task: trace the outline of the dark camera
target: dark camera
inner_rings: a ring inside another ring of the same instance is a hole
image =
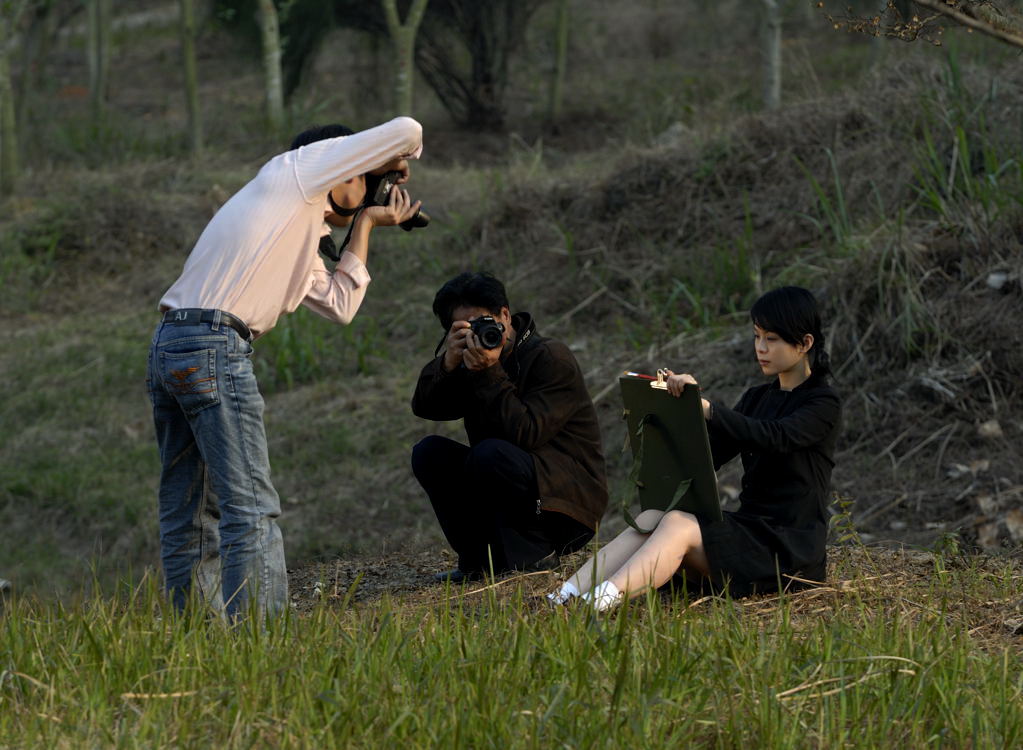
[[[396,186],[396,182],[400,177],[402,173],[395,171],[384,173],[372,195],[371,205],[386,205],[392,188]],[[420,209],[413,217],[399,224],[400,227],[406,231],[427,226],[430,221],[429,215]]]
[[[495,320],[494,316],[481,316],[469,322],[472,330],[477,337],[484,348],[490,350],[500,347],[503,341],[503,335],[505,328],[503,324]]]

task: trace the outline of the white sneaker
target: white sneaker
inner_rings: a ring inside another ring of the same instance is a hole
[[[566,604],[574,597],[579,595],[578,589],[571,583],[566,581],[558,591],[549,593],[546,596],[553,606],[561,606]]]

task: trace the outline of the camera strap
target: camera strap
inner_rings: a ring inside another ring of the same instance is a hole
[[[328,258],[335,261],[339,260],[339,254],[335,243],[330,233],[320,237],[318,251]]]
[[[345,237],[340,247],[336,246],[332,237],[328,235],[321,238],[319,250],[331,260],[338,263],[340,258],[350,241],[352,232],[357,216],[365,206],[365,200],[354,208],[343,208],[333,199],[332,192],[327,190],[327,199],[334,213],[344,217],[353,217]]]
[[[363,205],[358,207],[353,215],[353,219],[349,225],[345,237],[337,251],[337,260],[340,260],[340,255],[344,252],[350,241],[353,229],[359,214],[365,206]]]
[[[446,341],[448,335],[448,331],[446,329],[435,349],[434,353],[434,357],[439,356],[442,349]]]
[[[332,237],[328,234],[321,238],[320,243],[319,250],[331,260],[334,262],[339,262],[341,255],[349,244],[357,216],[365,206],[360,206],[353,210],[354,217],[349,225],[344,239],[339,248],[334,242]]]
[[[327,191],[327,197],[333,211],[339,215],[344,217],[353,216],[365,205],[364,202],[353,208],[343,208],[336,203],[332,196],[332,191]]]

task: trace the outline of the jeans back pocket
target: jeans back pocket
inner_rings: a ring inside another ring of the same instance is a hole
[[[216,361],[216,349],[200,349],[181,353],[163,351],[159,353],[160,375],[164,389],[175,399],[186,414],[193,415],[206,408],[218,405],[220,401],[217,378]]]

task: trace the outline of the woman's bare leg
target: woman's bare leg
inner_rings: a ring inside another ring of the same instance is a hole
[[[650,587],[656,588],[664,585],[682,565],[688,570],[708,577],[710,573],[708,561],[702,545],[702,537],[697,519],[692,514],[680,511],[670,511],[662,516],[655,530],[645,538],[644,543],[607,579],[628,598],[637,596]]]
[[[600,549],[596,555],[590,557],[568,581],[582,594],[593,588],[594,584],[600,582],[623,566],[644,544],[652,535],[639,532],[631,527],[618,534],[616,538]],[[657,510],[645,510],[635,519],[638,526],[645,529],[652,529],[656,527],[664,514]]]

